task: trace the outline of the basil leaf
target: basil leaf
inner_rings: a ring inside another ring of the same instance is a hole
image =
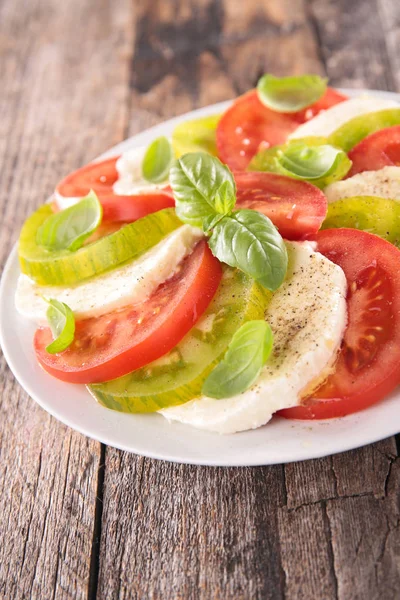
[[[46,315],[54,338],[54,341],[46,347],[46,351],[51,354],[55,354],[63,351],[70,346],[74,339],[75,329],[75,322],[73,312],[66,304],[54,299],[46,300],[49,304]]]
[[[172,147],[170,142],[166,137],[162,136],[152,142],[147,149],[142,162],[142,176],[148,181],[154,183],[159,183],[165,181],[168,177],[169,171],[174,157]]]
[[[186,153],[203,151],[213,155],[217,155],[216,140],[216,127],[222,115],[212,115],[197,119],[183,122],[176,126],[172,134],[172,145],[176,156],[179,157]]]
[[[345,152],[329,144],[325,138],[314,137],[290,141],[280,146],[276,146],[259,152],[252,160],[249,166],[249,170],[272,172],[282,174],[297,179],[311,182],[318,187],[323,188],[336,181],[343,179],[350,169],[352,163]]]
[[[257,87],[258,97],[263,104],[274,111],[290,113],[299,111],[313,104],[325,93],[328,80],[317,75],[308,75],[287,77],[279,78],[269,74],[265,74],[259,81]]]
[[[302,138],[292,140],[280,145],[276,145],[259,151],[252,159],[249,164],[248,170],[255,171],[280,172],[276,160],[277,157],[281,152],[286,153],[289,149],[300,146],[301,147],[305,146],[310,147],[325,145],[329,144],[327,138],[318,136],[309,136]]]
[[[180,220],[194,226],[202,227],[205,220],[220,214],[228,214],[234,206],[236,198],[236,185],[231,171],[216,158],[208,154],[200,152],[186,154],[174,162],[170,172],[170,184],[175,198],[177,215]]]
[[[66,209],[54,214],[47,218],[38,230],[36,236],[36,242],[50,251],[65,250],[76,251],[82,246],[84,242],[97,228],[101,223],[103,211],[100,203],[95,193],[92,189],[90,193],[76,204]]]
[[[329,145],[324,145],[312,147],[304,145],[300,145],[296,144],[286,150],[286,152],[280,152],[276,158],[278,166],[282,173],[299,179],[311,181],[325,179],[339,170],[343,173],[343,165],[345,168],[345,175],[350,168],[352,163],[345,153],[341,150]]]
[[[232,397],[245,391],[256,381],[263,367],[271,354],[273,343],[273,335],[269,324],[262,320],[255,320],[247,322],[238,329],[234,335],[223,360],[217,366],[210,374],[203,384],[202,393],[209,397],[219,399]]]
[[[229,216],[223,217],[216,225],[208,242],[213,254],[222,262],[240,269],[260,283],[265,288],[272,291],[276,290],[282,283],[286,275],[288,260],[286,246],[278,231],[269,218],[254,210],[242,209]]]

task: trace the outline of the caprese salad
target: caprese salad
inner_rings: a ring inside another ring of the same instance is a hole
[[[94,398],[108,408],[129,413],[158,412],[169,420],[220,433],[232,433],[262,426],[275,414],[294,419],[323,419],[348,415],[382,400],[400,383],[400,104],[375,96],[362,95],[350,99],[327,85],[326,79],[311,75],[281,78],[265,74],[256,88],[234,101],[225,113],[179,124],[171,138],[157,138],[149,145],[79,168],[57,184],[51,203],[45,203],[24,222],[19,241],[20,274],[15,300],[18,313],[38,324],[33,343],[36,359],[48,374],[70,384],[85,384]]]

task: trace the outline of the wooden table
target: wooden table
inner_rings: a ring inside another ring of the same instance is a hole
[[[105,447],[68,429],[39,408],[16,383],[3,359],[1,363],[0,562],[0,599],[236,599],[400,599],[400,463],[394,438],[334,457],[283,466],[234,469],[188,467],[150,460]],[[310,72],[327,73],[333,85],[400,90],[400,2],[394,0],[134,0],[0,0],[0,128],[1,262],[5,261],[25,217],[48,196],[59,178],[119,141],[169,117],[243,93],[266,71],[282,74]]]

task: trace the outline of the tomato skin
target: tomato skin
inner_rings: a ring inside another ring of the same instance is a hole
[[[342,345],[334,371],[320,388],[300,405],[277,413],[287,418],[302,419],[324,419],[344,416],[361,410],[381,400],[395,388],[400,381],[400,251],[390,243],[367,232],[344,228],[320,231],[314,238],[318,245],[318,251],[343,268],[348,282],[347,304],[348,308],[348,324],[345,331]]]
[[[346,178],[365,171],[372,171],[381,169],[387,166],[400,166],[400,125],[391,127],[385,128],[369,135],[356,145],[348,154],[353,163],[352,167]]]
[[[112,187],[118,178],[118,173],[116,167],[116,163],[119,157],[117,156],[97,162],[90,163],[76,170],[69,174],[57,185],[56,190],[59,195],[66,197],[84,197],[92,188],[99,197],[112,193]]]
[[[207,308],[218,288],[222,275],[222,270],[219,262],[212,254],[205,240],[198,243],[191,255],[184,260],[178,272],[165,283],[160,285],[148,300],[138,305],[132,305],[105,315],[76,322],[75,338],[73,344],[64,352],[53,355],[46,352],[45,348],[52,340],[51,328],[41,328],[36,331],[34,338],[34,348],[38,361],[47,372],[59,379],[73,383],[98,383],[117,378],[144,366],[169,352],[189,331]]]
[[[133,222],[151,213],[157,212],[166,208],[174,208],[175,202],[172,193],[164,190],[159,190],[158,192],[144,193],[131,196],[116,196],[98,197],[103,207],[103,222],[121,222],[128,223]]]
[[[282,175],[267,172],[245,171],[234,173],[237,189],[237,199],[236,208],[248,208],[256,210],[270,218],[284,238],[291,240],[299,240],[315,234],[320,228],[327,214],[327,199],[321,190],[311,184]]]
[[[217,146],[219,158],[233,170],[244,170],[257,152],[268,147],[284,143],[289,135],[300,125],[315,116],[321,111],[347,99],[347,97],[332,89],[328,88],[324,96],[314,104],[307,108],[295,113],[281,113],[271,110],[262,104],[258,98],[257,91],[253,90],[238,98],[222,117],[217,126]]]
[[[169,187],[147,193],[136,194],[129,196],[118,195],[113,192],[113,184],[118,180],[118,173],[116,167],[118,156],[98,162],[91,163],[71,173],[60,182],[55,190],[57,194],[64,197],[83,197],[89,193],[91,188],[95,191],[103,207],[103,222],[132,222],[139,219],[148,214],[167,208],[175,206],[173,195]]]

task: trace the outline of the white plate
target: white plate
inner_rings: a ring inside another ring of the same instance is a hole
[[[14,306],[14,296],[19,270],[16,248],[14,248],[6,264],[0,288],[0,340],[5,357],[17,380],[36,402],[59,420],[78,431],[108,445],[149,457],[184,463],[219,466],[246,466],[274,464],[316,458],[358,447],[398,433],[400,429],[400,393],[396,392],[383,402],[355,415],[336,420],[315,422],[298,422],[275,418],[265,427],[252,431],[226,436],[204,432],[179,424],[170,424],[160,415],[132,415],[111,411],[96,403],[83,386],[74,385],[61,382],[46,374],[37,364],[32,347],[32,339],[34,327],[18,316]],[[220,103],[179,117],[152,128],[114,147],[103,156],[116,154],[129,148],[148,144],[154,138],[161,135],[170,135],[176,124],[187,119],[222,112],[230,103]],[[380,96],[400,100],[400,95],[379,92],[371,92]]]

